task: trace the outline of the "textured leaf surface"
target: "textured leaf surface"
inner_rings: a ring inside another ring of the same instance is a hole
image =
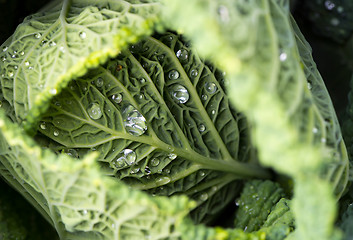
[[[180,233],[176,232],[174,227],[188,211],[191,203],[184,197],[165,199],[167,198],[152,198],[145,194],[130,189],[121,183],[113,182],[103,177],[96,166],[95,160],[91,155],[79,162],[65,154],[58,156],[47,150],[42,150],[30,139],[23,136],[23,132],[15,125],[1,119],[0,128],[2,132],[1,139],[0,157],[1,162],[0,169],[2,176],[20,191],[46,218],[57,230],[61,239],[141,239],[145,238],[152,239],[179,239]]]
[[[334,203],[329,184],[324,181],[314,181],[321,186],[313,187],[309,192],[304,185],[312,178],[316,179],[323,176],[331,180],[338,196],[342,193],[347,183],[348,158],[338,125],[335,113],[321,79],[311,58],[311,53],[298,30],[292,23],[289,16],[288,7],[285,1],[240,1],[236,3],[229,1],[223,1],[217,4],[211,1],[194,1],[191,9],[199,9],[189,16],[196,17],[192,19],[178,14],[186,2],[167,1],[174,7],[166,8],[164,17],[169,26],[183,31],[187,36],[193,40],[200,53],[212,57],[215,62],[229,73],[229,80],[231,96],[237,107],[244,111],[254,126],[253,135],[258,148],[260,161],[264,164],[274,167],[277,171],[285,173],[301,181],[295,181],[298,201],[293,206],[301,238],[314,239],[331,239],[332,228],[328,226],[334,220],[334,211],[321,208],[321,214],[326,213],[325,217],[318,218],[313,214],[315,221],[311,220],[299,209],[301,204],[307,203],[306,209],[316,208],[321,200],[325,198],[330,208],[334,208]],[[313,224],[327,231],[306,232],[316,228]],[[192,21],[197,22],[196,26],[188,23]],[[311,200],[307,199],[309,193]],[[310,230],[306,227],[311,225]]]
[[[208,217],[219,213],[239,192],[240,182],[233,181],[240,178],[269,176],[266,171],[255,165],[257,161],[254,150],[251,146],[248,127],[244,116],[236,112],[230,104],[223,85],[224,74],[207,64],[176,34],[167,34],[160,36],[150,37],[130,47],[131,52],[125,51],[115,59],[72,82],[69,87],[52,100],[50,109],[46,112],[39,127],[39,131],[57,145],[57,151],[75,151],[79,157],[90,151],[100,152],[100,161],[106,174],[122,179],[131,186],[158,195],[169,195],[185,193],[193,199],[197,200],[202,210],[195,213],[195,221],[209,221]],[[44,144],[48,144],[49,140],[44,140]],[[123,157],[128,153],[127,159]]]
[[[122,48],[128,43],[136,41],[139,36],[149,33],[149,29],[154,21],[159,10],[159,5],[153,1],[142,3],[138,1],[129,2],[125,1],[99,1],[65,0],[61,1],[57,0],[47,6],[42,12],[29,16],[18,27],[14,34],[2,45],[0,57],[1,86],[5,99],[12,106],[17,122],[27,121],[29,129],[32,123],[36,121],[40,113],[44,111],[50,98],[61,91],[73,77],[82,76],[90,68],[97,66],[109,57],[116,56]]]

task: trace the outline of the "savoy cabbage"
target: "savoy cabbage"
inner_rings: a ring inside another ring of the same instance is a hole
[[[339,199],[344,196],[343,212],[352,199],[348,197],[350,175],[348,155],[335,112],[328,93],[311,55],[311,50],[290,12],[288,0],[242,0],[238,1],[170,0],[54,0],[37,12],[25,18],[12,35],[2,44],[0,54],[0,176],[29,202],[56,231],[60,239],[305,239],[340,239],[349,232],[350,206],[339,224],[335,225]],[[12,239],[21,231],[23,239],[30,239],[28,232],[20,223],[16,226],[17,215],[7,221],[8,212],[0,208],[0,239]]]

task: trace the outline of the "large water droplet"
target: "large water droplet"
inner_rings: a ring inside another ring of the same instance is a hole
[[[190,76],[190,77],[194,78],[198,76],[198,70],[197,69],[193,69],[192,71],[191,69]]]
[[[81,39],[85,39],[87,36],[85,32],[81,32],[80,31],[79,36]]]
[[[178,156],[174,153],[170,153],[169,155],[168,153],[168,158],[171,160],[173,160]]]
[[[202,193],[199,198],[201,201],[206,201],[208,198],[208,194],[206,193]]]
[[[176,70],[171,70],[168,75],[169,79],[174,80],[178,79],[179,77],[179,72]]]
[[[102,117],[103,114],[99,105],[100,104],[95,103],[91,103],[87,109],[87,112],[91,119],[96,120]]]
[[[130,166],[134,164],[135,164],[136,158],[136,154],[133,150],[129,149],[125,149],[119,153],[114,161],[120,164],[120,161],[122,161],[126,163],[126,164]]]
[[[123,119],[125,128],[131,135],[138,136],[142,135],[147,129],[146,119],[144,117],[140,112],[131,105],[127,105],[123,107],[122,115]]]
[[[8,49],[7,45],[6,47],[5,45],[2,49],[3,52],[7,51]]]
[[[215,83],[211,82],[207,82],[205,85],[205,90],[210,94],[212,94],[216,92],[217,90],[217,85]]]
[[[40,128],[43,130],[44,130],[48,127],[46,127],[46,123],[45,122],[41,122],[40,124]]]
[[[55,137],[59,136],[60,132],[59,134],[59,130],[55,129],[54,128],[53,134]]]
[[[135,174],[139,172],[140,171],[140,167],[138,166],[132,166],[131,169],[130,173],[133,174]]]
[[[188,58],[188,51],[184,49],[181,49],[177,51],[176,54],[177,58],[181,61],[186,61]]]
[[[176,84],[172,86],[170,90],[171,90],[170,92],[175,101],[178,103],[184,104],[185,103],[189,100],[189,93],[185,87],[179,84]]]
[[[123,98],[122,94],[118,93],[119,94],[115,94],[111,96],[111,98],[113,101],[114,102],[117,104],[120,104],[122,102]]]
[[[156,179],[155,182],[157,185],[163,185],[168,184],[171,180],[170,178],[165,176],[166,177],[161,177]]]
[[[150,162],[151,166],[154,167],[158,166],[160,162],[161,161],[157,158],[153,158]]]
[[[205,131],[206,129],[205,125],[204,124],[200,124],[198,128],[199,132],[201,132],[201,133]]]
[[[96,79],[95,83],[96,87],[101,88],[104,84],[104,80],[100,77]]]

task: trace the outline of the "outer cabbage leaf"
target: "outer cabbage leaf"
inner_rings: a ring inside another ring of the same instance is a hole
[[[28,17],[20,24],[15,32],[2,46],[0,57],[1,87],[5,100],[10,104],[17,122],[26,121],[25,126],[27,130],[31,130],[41,113],[46,109],[48,101],[65,87],[72,78],[82,76],[90,68],[95,67],[106,61],[108,57],[116,56],[123,47],[132,42],[136,41],[139,36],[149,34],[152,26],[157,20],[157,14],[159,10],[159,4],[154,1],[114,1],[106,0],[100,1],[72,0],[56,0],[48,5],[40,12]]]
[[[192,40],[200,53],[209,56],[223,69],[229,73],[229,92],[236,106],[246,114],[253,126],[253,138],[259,151],[259,158],[262,163],[294,178],[295,188],[293,207],[296,220],[298,239],[329,239],[335,234],[332,227],[335,215],[335,201],[333,195],[333,188],[339,197],[344,190],[348,180],[348,158],[334,110],[321,78],[311,57],[311,53],[304,39],[290,18],[287,1],[264,0],[260,1],[193,1],[189,8],[185,10],[186,1],[168,1],[164,13],[164,21],[167,26],[181,31]],[[179,11],[189,11],[184,15],[179,15]],[[322,199],[325,199],[325,205],[321,208]],[[312,219],[306,216],[311,213]],[[317,218],[319,211],[321,217]],[[301,209],[306,209],[305,214]]]
[[[103,66],[90,71],[84,76],[73,81],[68,88],[54,98],[49,109],[43,116],[39,125],[39,140],[42,144],[58,151],[73,152],[79,158],[92,151],[100,152],[99,160],[105,174],[121,179],[131,187],[147,191],[155,195],[166,195],[185,194],[198,202],[199,209],[194,211],[193,215],[195,222],[210,222],[238,195],[242,182],[234,180],[257,177],[269,178],[269,173],[258,165],[255,152],[251,145],[248,126],[245,117],[233,108],[225,92],[223,82],[224,74],[205,62],[177,35],[170,33],[147,38],[130,47],[130,51],[124,51],[115,59],[110,60]]]
[[[181,234],[175,230],[175,225],[179,223],[193,204],[184,197],[163,198],[159,197],[152,198],[146,194],[131,189],[121,183],[114,182],[101,175],[92,154],[78,162],[66,154],[56,155],[50,151],[41,149],[16,125],[4,120],[3,113],[0,122],[1,137],[0,158],[0,170],[3,177],[33,204],[56,229],[61,239],[141,239],[145,238],[152,239],[179,239]]]

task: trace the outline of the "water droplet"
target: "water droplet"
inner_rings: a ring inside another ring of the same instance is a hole
[[[204,124],[200,124],[198,128],[199,132],[203,132],[207,129],[206,128]]]
[[[308,89],[311,90],[312,89],[312,85],[309,81],[307,84]]]
[[[205,85],[205,90],[210,94],[212,94],[216,92],[218,88],[217,87],[215,83],[211,82],[207,82]]]
[[[88,211],[85,209],[82,211],[83,215],[87,215]]]
[[[52,96],[53,95],[57,94],[57,89],[53,88],[49,90],[49,92]]]
[[[172,86],[170,90],[171,90],[170,92],[172,96],[176,102],[182,104],[186,103],[189,99],[189,94],[186,88],[183,86],[179,84],[176,84]]]
[[[225,22],[229,22],[230,19],[229,14],[228,8],[225,6],[221,5],[220,7],[219,5],[218,11],[219,17],[221,21],[227,23]]]
[[[326,141],[326,138],[321,138],[321,141],[322,143],[326,143],[327,139]]]
[[[131,105],[127,105],[123,108],[122,115],[122,116],[124,120],[124,124],[125,128],[131,135],[138,136],[142,135],[147,129],[146,120],[142,114],[136,109]]]
[[[335,3],[332,2],[328,0],[327,1],[326,0],[324,4],[326,9],[330,11],[335,7]]]
[[[204,94],[201,96],[202,101],[203,99],[205,102],[208,98],[208,96]]]
[[[124,150],[120,152],[117,156],[116,160],[113,161],[118,161],[122,160],[124,162],[128,165],[130,166],[134,164],[135,164],[136,158],[136,154],[133,150],[129,149],[124,149]]]
[[[96,120],[101,118],[103,114],[100,107],[98,103],[91,103],[87,109],[87,112],[91,119]]]
[[[49,43],[49,46],[54,47],[52,46],[56,46],[56,42],[52,41]]]
[[[8,49],[7,45],[6,47],[5,45],[2,49],[3,52],[6,52]]]
[[[65,53],[65,48],[66,47],[62,46],[58,48],[60,49],[59,50],[63,53]]]
[[[25,61],[24,64],[25,66],[29,66],[31,64],[27,61]]]
[[[332,24],[330,25],[337,26],[340,24],[340,23],[339,19],[335,18],[332,18],[330,22]]]
[[[46,128],[46,124],[47,123],[43,122],[40,124],[40,128],[43,130],[47,129]]]
[[[145,83],[146,81],[146,79],[144,78],[140,78],[140,80],[139,80],[141,84]]]
[[[87,36],[85,32],[81,32],[80,31],[79,36],[81,39],[85,39]]]
[[[197,69],[193,69],[192,71],[191,69],[190,75],[193,79],[194,78],[198,76],[198,70]]]
[[[119,169],[125,166],[125,163],[124,158],[120,157],[120,158],[115,159],[111,161],[112,165],[116,168]]]
[[[168,158],[171,160],[173,160],[178,156],[174,153],[170,153],[169,155],[168,153]]]
[[[338,6],[337,8],[337,12],[340,13],[341,13],[345,10],[344,9],[342,6]]]
[[[6,60],[7,60],[5,56],[2,56],[1,59],[4,63]]]
[[[26,53],[23,51],[22,51],[18,54],[22,56]]]
[[[55,137],[59,136],[59,131],[56,129],[54,129],[53,134]]]
[[[280,53],[280,54],[279,58],[281,62],[285,61],[287,58],[287,54],[284,52]]]
[[[159,165],[160,161],[158,158],[153,158],[150,163],[151,165],[151,166],[155,167]]]
[[[140,171],[140,167],[138,166],[132,166],[131,169],[130,173],[133,174],[135,174],[139,172]]]
[[[179,72],[176,70],[171,70],[168,75],[169,79],[174,80],[178,79],[179,77]]]
[[[164,176],[164,177],[157,178],[155,181],[156,184],[159,185],[163,185],[167,184],[172,180],[168,177]]]
[[[184,49],[181,49],[177,51],[176,54],[177,58],[181,61],[186,61],[188,58],[188,51]]]
[[[76,158],[78,158],[79,157],[78,152],[74,149],[65,149],[64,152],[65,153],[71,157]]]
[[[214,110],[212,110],[211,113],[213,115],[217,112]]]
[[[9,77],[13,77],[14,76],[14,72],[10,70],[10,72],[9,70],[7,74],[8,76]]]
[[[149,167],[147,165],[144,170],[144,173],[147,175],[151,174],[151,171]]]
[[[31,66],[27,68],[30,70],[33,70],[33,67]]]
[[[37,33],[33,36],[37,39],[38,39],[43,35],[41,33]]]
[[[16,66],[15,64],[14,69],[17,70],[18,68],[17,64]]]
[[[318,128],[314,127],[312,130],[312,131],[314,134],[318,133]]]
[[[100,77],[96,79],[95,83],[96,87],[100,88],[101,87],[104,85],[104,80]]]
[[[116,104],[120,104],[122,102],[123,98],[122,94],[118,93],[119,94],[115,94],[111,96],[112,101],[116,103]]]
[[[170,169],[169,168],[165,168],[164,171],[167,175],[168,174],[170,173]]]
[[[43,46],[47,44],[49,42],[47,40],[43,40],[40,45],[41,46]]]
[[[156,58],[160,61],[162,61],[165,57],[165,55],[163,54],[160,55]]]
[[[200,177],[203,177],[207,174],[203,171],[200,171],[199,174]]]
[[[208,194],[206,193],[202,193],[199,198],[201,201],[206,201],[208,198]]]

